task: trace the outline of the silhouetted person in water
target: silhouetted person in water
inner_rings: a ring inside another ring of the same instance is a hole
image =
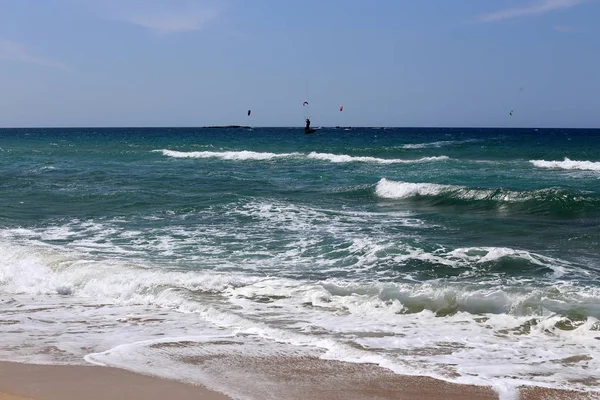
[[[310,119],[308,118],[306,118],[305,134],[315,133],[315,130],[310,128]]]

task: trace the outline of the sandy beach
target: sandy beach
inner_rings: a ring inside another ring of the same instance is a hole
[[[231,398],[226,395],[197,386],[134,373],[114,368],[91,366],[65,366],[33,365],[5,362],[0,362],[0,400],[143,400],[156,400],[168,398],[182,400],[195,399],[218,400]],[[373,366],[310,360],[304,360],[299,363],[281,365],[278,388],[266,384],[261,399],[336,399],[359,400],[376,399],[423,400],[454,400],[465,399],[478,400],[497,399],[498,395],[488,388],[453,384],[426,377],[413,377],[397,375]],[[592,395],[575,392],[530,388],[521,391],[520,400],[571,400],[596,399]],[[257,398],[254,393],[248,393],[248,398]],[[343,384],[344,380],[353,384]],[[295,371],[296,375],[288,375]]]
[[[5,393],[0,393],[0,400],[32,400],[26,398]]]
[[[110,399],[119,400],[143,400],[175,399],[188,400],[194,399],[215,400],[224,400],[230,397],[200,387],[163,379],[141,375],[118,369],[92,366],[63,366],[35,365],[4,362],[0,362],[0,400],[20,400],[24,399],[47,400],[106,400]]]

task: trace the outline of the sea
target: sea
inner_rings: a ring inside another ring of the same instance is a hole
[[[491,386],[504,398],[514,398],[518,387],[535,386],[581,390],[597,396],[600,392],[600,130],[572,129],[377,128],[321,128],[309,136],[300,128],[96,128],[0,129],[0,360],[42,364],[104,365],[205,385],[238,398],[252,398],[253,385],[273,385],[256,360],[291,360],[309,357],[380,366],[397,374],[429,376],[452,382]]]

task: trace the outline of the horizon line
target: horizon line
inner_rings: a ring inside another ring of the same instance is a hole
[[[243,126],[233,125],[191,126],[135,126],[130,126],[26,126],[0,127],[0,130],[11,129],[243,129],[275,129],[279,128],[290,129],[304,129],[304,126]],[[493,126],[319,126],[315,129],[412,129],[538,129],[542,129],[546,130],[551,129],[592,130],[600,130],[600,127],[569,127],[561,126],[551,127],[515,126],[511,127]]]

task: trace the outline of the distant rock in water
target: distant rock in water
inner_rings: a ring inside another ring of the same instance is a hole
[[[252,127],[248,126],[232,125],[228,125],[224,126],[206,126],[202,128],[221,129],[249,129]]]

